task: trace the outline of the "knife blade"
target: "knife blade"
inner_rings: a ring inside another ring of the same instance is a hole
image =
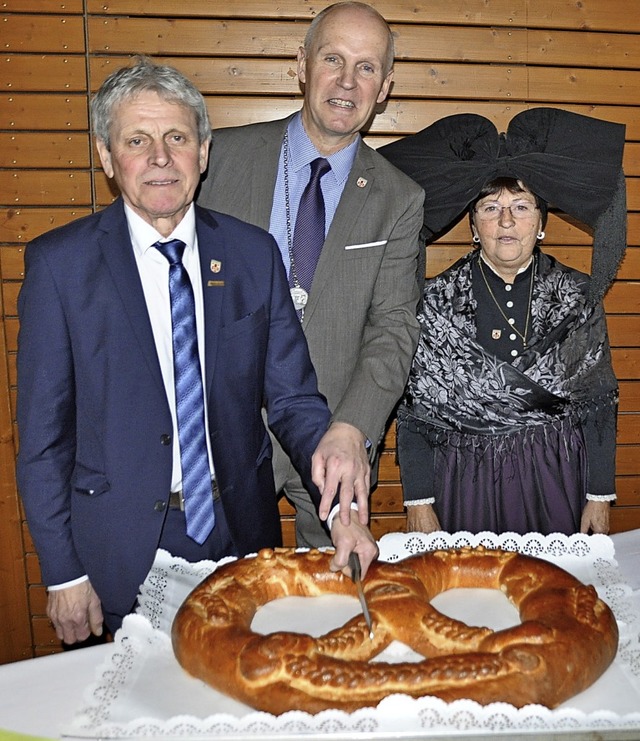
[[[351,571],[352,580],[356,586],[365,621],[369,629],[369,636],[371,640],[374,636],[371,617],[362,584],[361,573],[361,566],[359,557],[356,552],[352,552],[349,557],[349,564]]]

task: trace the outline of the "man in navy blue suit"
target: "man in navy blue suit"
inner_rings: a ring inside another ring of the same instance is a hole
[[[270,426],[313,492],[321,519],[326,519],[336,551],[331,568],[346,569],[349,553],[358,552],[365,572],[378,550],[366,525],[369,470],[365,448],[355,454],[332,421],[325,399],[319,393],[306,342],[290,298],[286,275],[274,240],[262,229],[195,205],[192,199],[208,161],[210,126],[203,97],[179,71],[141,59],[109,76],[93,100],[92,110],[97,146],[104,172],[115,181],[122,195],[105,210],[54,230],[33,241],[26,252],[26,275],[19,299],[20,327],[18,358],[19,487],[48,590],[48,614],[60,638],[69,644],[102,632],[103,621],[113,633],[133,606],[158,546],[190,560],[245,554],[281,544],[280,525],[271,464],[271,443],[260,414],[264,405]],[[198,350],[202,372],[207,456],[211,473],[215,525],[202,544],[188,536],[180,492],[183,482],[176,416],[168,261],[154,245],[169,239],[185,243],[183,262],[193,289]]]

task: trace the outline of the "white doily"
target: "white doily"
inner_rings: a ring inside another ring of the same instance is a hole
[[[84,703],[64,735],[107,738],[199,738],[215,736],[225,739],[259,736],[276,739],[372,736],[376,738],[412,736],[445,736],[455,734],[512,736],[516,732],[571,732],[598,731],[605,739],[608,732],[637,731],[640,738],[640,613],[633,603],[631,590],[623,581],[614,556],[613,542],[606,536],[552,536],[503,534],[435,533],[430,535],[393,533],[380,540],[381,557],[391,562],[424,550],[478,544],[515,550],[555,562],[588,584],[592,583],[614,612],[620,629],[620,647],[615,662],[594,685],[553,711],[538,705],[518,709],[503,702],[485,706],[466,700],[447,703],[431,696],[415,699],[402,695],[389,696],[375,708],[365,708],[350,714],[334,710],[311,715],[297,711],[277,716],[255,711],[219,693],[183,672],[173,654],[169,633],[174,613],[191,589],[220,564],[210,562],[192,564],[159,551],[154,565],[141,590],[139,614],[128,616],[94,685],[87,689]]]

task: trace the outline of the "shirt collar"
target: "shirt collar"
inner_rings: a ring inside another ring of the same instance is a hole
[[[183,218],[168,238],[163,237],[159,232],[134,211],[129,205],[125,203],[125,214],[134,251],[140,258],[158,241],[168,241],[168,239],[180,239],[187,245],[186,250],[194,248],[196,241],[195,212],[193,202]]]
[[[322,156],[311,141],[304,128],[301,114],[299,111],[292,119],[288,126],[289,148],[289,157],[292,169],[297,173],[315,159]],[[326,157],[330,164],[332,173],[337,183],[342,184],[348,177],[353,165],[360,141],[359,135],[352,143],[340,150]]]

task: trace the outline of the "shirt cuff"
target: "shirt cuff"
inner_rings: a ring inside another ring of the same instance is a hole
[[[88,581],[88,575],[83,576],[78,578],[61,584],[51,585],[47,587],[47,591],[57,591],[71,587],[79,584],[83,582]]]
[[[435,497],[430,497],[421,499],[413,500],[408,500],[403,502],[404,506],[408,506],[425,505],[423,504],[432,505],[435,503]]]
[[[334,520],[339,511],[339,504],[336,504],[330,512],[327,518],[327,526],[330,532]],[[353,501],[350,506],[352,510],[358,510],[358,505]]]

